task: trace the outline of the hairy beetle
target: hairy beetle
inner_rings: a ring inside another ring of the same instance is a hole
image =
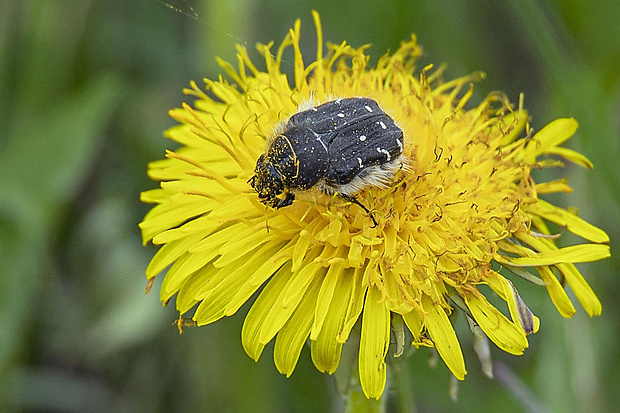
[[[288,121],[278,127],[265,153],[260,156],[255,167],[255,174],[248,182],[257,193],[261,202],[276,209],[291,205],[295,197],[295,191],[307,190],[316,187],[328,194],[335,194],[358,205],[366,211],[376,226],[376,221],[368,209],[355,198],[354,194],[368,186],[386,186],[393,178],[396,171],[404,165],[403,144],[403,132],[389,115],[385,113],[374,99],[359,97],[337,99],[292,115]]]

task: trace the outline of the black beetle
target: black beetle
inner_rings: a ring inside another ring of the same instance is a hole
[[[266,205],[276,208],[292,205],[296,191],[308,190],[316,186],[326,194],[335,194],[358,205],[368,213],[376,226],[376,222],[370,211],[352,195],[368,186],[387,186],[397,170],[404,166],[405,160],[403,153],[403,132],[389,115],[385,113],[373,99],[361,97],[337,99],[292,115],[289,120],[277,127],[265,153],[258,158],[254,175],[248,182],[257,191],[260,201]]]

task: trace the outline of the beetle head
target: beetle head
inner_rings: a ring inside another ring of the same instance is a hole
[[[286,206],[281,204],[282,200],[276,197],[283,193],[285,188],[281,178],[281,174],[263,154],[259,157],[254,171],[255,175],[248,181],[254,190],[258,193],[259,199],[263,204],[278,208],[277,207]]]

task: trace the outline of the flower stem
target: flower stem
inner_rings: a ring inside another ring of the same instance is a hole
[[[345,397],[345,413],[380,413],[385,412],[385,401],[386,397],[385,394],[379,399],[371,399],[367,398],[362,390],[359,378],[359,373],[356,365],[354,372],[351,376],[351,379],[348,393]]]
[[[403,413],[416,413],[416,409],[412,387],[410,372],[407,367],[406,363],[402,363],[395,360],[392,362],[387,364],[388,370],[388,378],[392,378],[394,390],[395,390],[397,411]]]

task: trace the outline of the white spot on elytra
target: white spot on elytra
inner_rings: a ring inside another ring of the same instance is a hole
[[[317,112],[318,110],[315,106],[314,108],[313,106],[312,111]]]
[[[396,139],[396,141],[399,147],[401,154],[404,150],[403,145],[400,139]]]
[[[365,109],[369,112],[373,112],[372,108],[367,105],[366,104]]]
[[[379,123],[383,130],[384,128],[384,130],[387,129],[387,127],[384,122],[380,121]]]
[[[359,140],[363,142],[365,141],[367,137],[365,135],[361,135],[359,138]]]
[[[387,158],[387,162],[389,162],[391,160],[391,156],[389,152],[386,150],[379,147],[376,148],[379,153],[381,153],[385,154]]]
[[[360,168],[364,167],[363,166],[363,165],[362,161],[360,157],[357,157],[357,160],[359,164]]]
[[[343,118],[346,116],[342,113],[338,113],[337,115],[339,118]]]
[[[342,101],[342,98],[337,98],[339,99],[335,99],[337,100],[334,102],[339,103]]]

